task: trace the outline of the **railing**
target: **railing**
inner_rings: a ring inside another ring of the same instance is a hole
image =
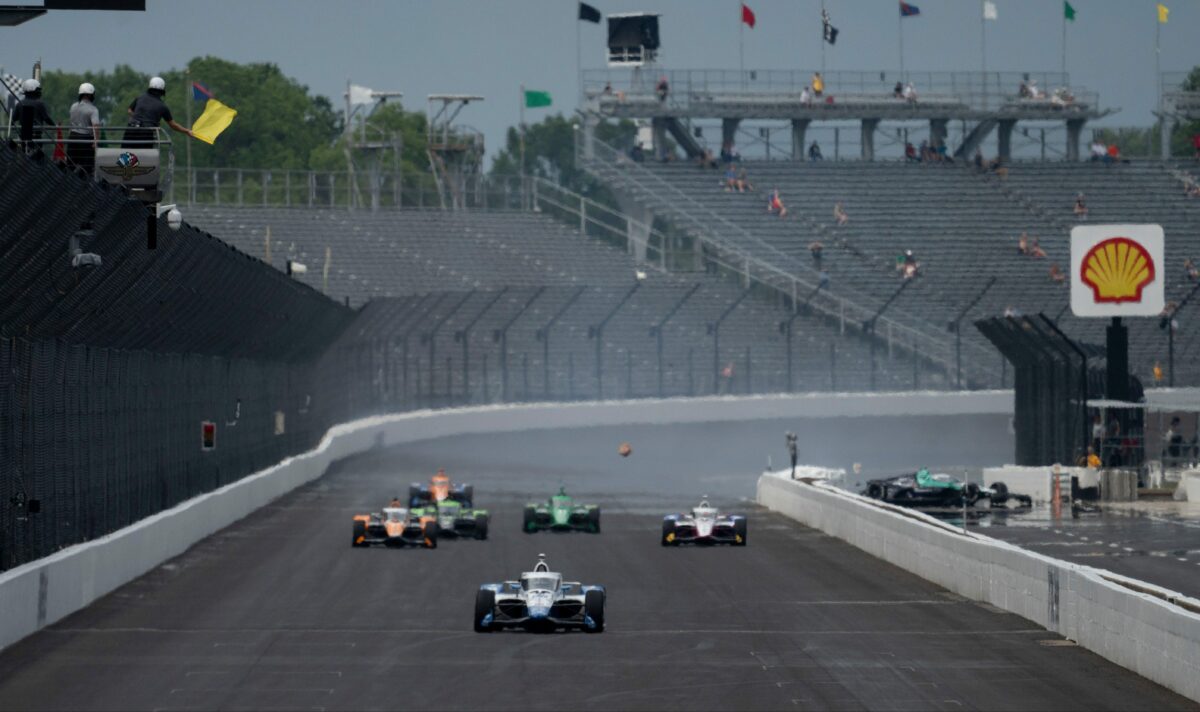
[[[1021,84],[1034,84],[1047,93],[1058,87],[1071,87],[1068,74],[1056,72],[903,72],[883,70],[879,71],[832,71],[822,73],[826,95],[846,94],[891,96],[896,82],[913,84],[919,96],[950,95],[976,109],[996,108],[1016,99]],[[685,95],[721,92],[790,92],[798,94],[811,83],[815,72],[811,70],[724,70],[720,69],[632,71],[616,69],[583,70],[581,78],[584,95],[592,97],[602,94],[607,87],[614,92],[653,93],[659,77],[666,77],[671,95]],[[1077,100],[1095,106],[1095,93],[1071,89]]]
[[[726,265],[733,265],[747,283],[759,283],[790,298],[794,305],[799,305],[802,295],[807,306],[839,322],[844,333],[847,324],[865,333],[864,323],[876,315],[876,307],[851,301],[831,293],[822,286],[820,274],[812,267],[788,255],[703,205],[662,177],[631,160],[611,146],[595,138],[587,138],[576,131],[576,164],[608,181],[617,178],[623,183],[639,189],[644,196],[656,198],[682,228],[691,231],[716,251],[711,257]],[[933,325],[906,324],[889,317],[880,317],[875,332],[886,334],[888,346],[899,345],[914,354],[941,364],[949,371],[955,364],[954,346],[947,337],[923,331]],[[996,369],[981,365],[984,359],[994,360],[995,354],[975,343],[965,344],[980,360],[974,362],[976,372],[999,379]],[[759,250],[774,262],[751,255],[737,243]],[[589,141],[594,158],[585,157],[584,141]],[[603,173],[607,168],[616,174]]]

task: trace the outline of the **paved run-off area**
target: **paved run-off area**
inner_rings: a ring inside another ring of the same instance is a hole
[[[645,428],[635,437],[613,428],[450,438],[368,453],[339,464],[329,474],[216,535],[88,608],[0,653],[0,708],[48,709],[677,709],[1010,709],[1014,710],[1193,709],[1194,704],[1010,614],[960,598],[835,540],[749,504],[763,448],[747,426]],[[478,583],[515,577],[542,553],[569,578],[608,586],[608,630],[602,634],[472,633],[471,612]],[[350,549],[350,516],[382,504],[438,467],[475,484],[477,503],[493,512],[490,541],[445,541],[437,550]],[[663,549],[658,543],[660,515],[692,505],[701,494],[750,516],[749,547]],[[561,483],[580,499],[603,506],[603,534],[521,534],[521,507],[528,498],[544,498]],[[634,440],[633,457],[615,455],[621,439]],[[769,423],[771,444],[782,444],[782,429]]]

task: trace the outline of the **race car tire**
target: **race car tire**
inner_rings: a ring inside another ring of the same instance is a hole
[[[968,505],[972,505],[980,498],[980,488],[976,483],[968,482],[963,487],[962,494]]]
[[[668,536],[674,532],[675,526],[674,522],[671,520],[664,520],[662,526],[661,545],[665,547],[676,545],[679,543],[669,539]]]
[[[523,524],[523,531],[527,533],[534,533],[538,529],[536,517],[536,512],[534,507],[527,507],[524,509]]]
[[[495,602],[495,592],[487,589],[480,589],[477,593],[475,605],[474,624],[474,630],[479,633],[492,632],[493,625],[483,625],[484,618],[494,612]]]
[[[603,632],[604,628],[604,620],[605,592],[598,590],[590,590],[585,595],[584,607],[586,615],[592,619],[595,624],[595,628],[585,628],[586,632],[595,633]]]
[[[1002,505],[1006,503],[1009,498],[1009,491],[1007,486],[1005,483],[997,481],[991,485],[992,494],[991,499],[991,504],[996,505]]]
[[[489,520],[489,515],[479,515],[475,521],[475,538],[479,540],[486,540],[488,536]]]
[[[735,534],[740,537],[740,541],[735,541],[735,546],[745,546],[747,542],[747,534],[748,522],[744,517],[735,520],[734,525]]]
[[[868,485],[866,496],[873,499],[882,499],[884,494],[883,487],[877,483],[872,483]]]
[[[467,485],[463,487],[461,496],[464,506],[469,507],[473,507],[473,485]]]
[[[423,533],[424,547],[430,549],[436,549],[438,545],[438,540],[440,537],[440,528],[437,522],[429,522],[425,527]]]
[[[363,541],[359,541],[365,539],[366,531],[366,526],[365,522],[359,521],[353,521],[353,530],[352,547],[365,547],[368,545]]]
[[[595,509],[589,510],[588,514],[589,530],[593,533],[600,533],[601,529],[600,522],[600,512],[599,507]]]

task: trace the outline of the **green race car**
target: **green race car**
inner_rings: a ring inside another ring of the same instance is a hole
[[[524,508],[523,531],[530,533],[544,530],[565,531],[575,530],[596,533],[600,533],[600,508],[596,505],[583,505],[575,503],[572,497],[565,493],[565,488],[560,487],[560,491],[543,503],[531,503]]]
[[[438,525],[441,538],[452,537],[473,538],[481,540],[488,539],[489,515],[487,510],[468,508],[458,501],[446,499],[434,504],[410,510],[410,514],[416,517],[427,516],[435,516]]]

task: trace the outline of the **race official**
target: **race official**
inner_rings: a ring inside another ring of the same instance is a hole
[[[163,99],[165,95],[165,81],[160,77],[154,77],[150,79],[147,91],[132,102],[127,110],[130,118],[122,148],[154,147],[156,140],[156,131],[164,120],[171,129],[192,137],[191,130],[174,121],[172,114]]]
[[[42,138],[42,127],[52,127],[56,124],[50,116],[42,99],[42,88],[40,82],[36,79],[28,79],[23,82],[22,87],[23,98],[16,105],[14,114],[20,126],[19,139],[28,154],[42,154],[40,142]]]
[[[85,82],[78,87],[78,100],[70,107],[70,125],[69,140],[66,149],[68,159],[71,164],[86,171],[89,175],[94,173],[96,151],[100,135],[101,120],[99,111],[95,104],[95,87],[90,83]]]

